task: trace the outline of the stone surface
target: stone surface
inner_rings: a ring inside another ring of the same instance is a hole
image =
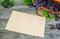
[[[55,29],[51,30],[49,28],[51,27],[47,25],[49,24],[53,24],[60,23],[60,21],[56,21],[46,20],[45,35],[45,37],[44,38],[33,36],[28,35],[20,33],[9,31],[4,29],[6,25],[11,14],[12,10],[20,11],[21,12],[26,12],[27,14],[31,14],[38,15],[35,13],[35,9],[34,8],[30,8],[26,6],[22,6],[22,4],[20,4],[21,0],[16,0],[17,4],[12,8],[8,9],[6,9],[1,6],[0,7],[0,39],[60,39],[60,30],[53,30]],[[1,4],[3,0],[0,0],[0,6]],[[19,1],[20,1],[20,2],[19,3]]]

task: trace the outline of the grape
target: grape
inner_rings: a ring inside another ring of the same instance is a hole
[[[60,11],[60,6],[56,6],[55,9],[55,11]]]
[[[4,5],[4,8],[8,8],[7,4],[5,7]]]
[[[48,0],[34,0],[34,3],[33,4],[36,9],[40,7],[41,6],[45,6],[43,7],[48,8],[52,11],[56,11],[60,10],[60,7],[55,4],[52,2]]]
[[[49,9],[53,4],[53,3],[48,1],[47,6]]]
[[[54,15],[53,14],[52,11],[49,15],[50,16]]]
[[[60,11],[60,6],[58,6],[58,10]]]
[[[43,5],[46,9],[47,7],[47,3],[45,2],[44,1]]]
[[[59,11],[60,10],[60,6],[59,6],[48,0],[34,0],[34,1],[33,5],[28,5],[29,7],[33,7],[32,6],[36,8],[37,9],[41,6],[42,6],[51,10],[51,14],[50,12],[49,17],[51,19],[57,20],[60,20],[60,14],[56,15],[57,14],[53,14],[53,11]]]
[[[55,4],[51,4],[53,5],[48,8],[52,11],[54,11],[54,8]]]
[[[28,7],[32,8],[33,6],[33,4],[29,4]]]
[[[56,26],[60,31],[60,24],[58,24],[60,23],[56,24]]]
[[[38,2],[37,8],[38,6],[38,9],[41,5],[42,7],[42,2]]]
[[[55,3],[54,10],[56,13],[58,11],[58,7]]]
[[[46,0],[43,0],[43,5],[46,9],[49,1],[47,0]]]
[[[11,2],[8,2],[7,5],[3,6],[6,8],[10,8],[11,4]]]
[[[3,6],[6,8],[10,8],[10,5],[5,5],[7,6]]]
[[[57,14],[57,17],[60,17],[60,14]]]
[[[33,6],[34,5],[35,7],[38,3],[38,0],[34,0]]]
[[[59,21],[60,19],[59,17],[58,17],[54,20]]]
[[[37,9],[38,8],[37,4],[38,6],[38,0],[34,0],[33,6]]]
[[[57,14],[57,16],[55,20],[58,21],[60,20],[60,14]]]
[[[37,9],[41,6],[45,6],[43,7],[48,8],[52,11],[59,11],[60,10],[60,6],[58,6],[52,2],[48,0],[34,0],[33,6]],[[30,7],[31,7],[31,6],[30,5]]]
[[[7,5],[11,5],[13,3],[9,2],[8,1]]]
[[[38,0],[38,2],[42,2],[44,0]]]
[[[33,4],[36,9],[38,9],[42,4],[42,0],[41,1],[37,0],[35,0]]]
[[[49,26],[55,26],[53,24],[49,24]]]
[[[53,26],[49,29],[57,29],[57,27],[55,26]]]

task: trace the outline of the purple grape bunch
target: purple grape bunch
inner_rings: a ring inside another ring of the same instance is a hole
[[[37,9],[41,6],[42,6],[49,9],[51,11],[49,15],[50,18],[53,14],[53,12],[57,12],[60,11],[60,6],[54,3],[49,0],[34,0],[34,3],[32,4],[27,5],[31,8],[31,7],[35,7],[35,9]],[[60,14],[56,14],[56,16],[55,20],[60,20]]]
[[[6,8],[10,8],[11,6],[11,2],[8,2],[7,5],[3,6]]]
[[[36,9],[38,9],[39,4],[37,3],[40,1],[36,0],[35,0],[33,4]]]
[[[32,4],[27,5],[31,8],[31,7],[35,7],[35,9],[37,9],[43,4],[43,0],[34,0],[34,3]]]
[[[48,0],[34,0],[33,6],[37,9],[41,6],[43,6],[50,9],[52,11],[59,11],[60,10],[60,6],[59,6],[56,4],[55,4],[52,2]]]

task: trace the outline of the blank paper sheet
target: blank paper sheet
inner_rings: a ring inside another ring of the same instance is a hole
[[[36,15],[28,14],[23,12],[13,11],[6,26],[5,29],[8,30],[20,33],[31,35],[35,36],[44,37],[45,25],[45,17],[41,17]]]

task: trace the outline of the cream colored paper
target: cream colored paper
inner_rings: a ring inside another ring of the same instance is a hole
[[[45,19],[46,18],[35,15],[23,13],[24,12],[13,11],[11,16],[7,24],[5,29],[8,30],[20,33],[31,35],[35,36],[44,37],[45,25]]]

